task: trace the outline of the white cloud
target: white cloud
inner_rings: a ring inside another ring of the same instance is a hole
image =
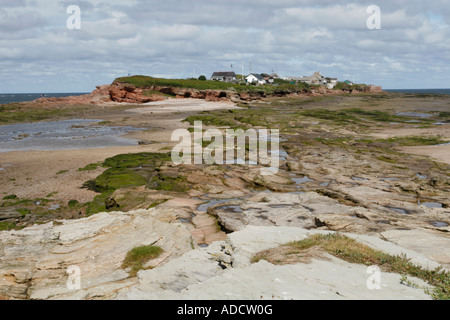
[[[0,14],[0,90],[5,92],[24,91],[46,91],[50,85],[53,91],[89,91],[99,84],[111,82],[115,76],[133,74],[167,75],[179,77],[192,76],[192,69],[201,74],[209,74],[215,70],[229,69],[232,63],[238,73],[243,62],[247,73],[249,59],[253,60],[253,72],[270,72],[274,68],[279,74],[304,75],[320,70],[323,74],[343,78],[353,75],[364,82],[376,82],[386,87],[406,86],[415,76],[430,82],[427,86],[450,86],[450,81],[447,77],[450,53],[450,29],[449,25],[450,7],[445,0],[414,1],[394,0],[377,2],[381,9],[382,30],[368,30],[365,23],[369,15],[366,10],[372,1],[351,2],[342,0],[238,0],[206,0],[174,1],[137,0],[124,2],[117,0],[24,0],[18,1],[2,0]],[[71,30],[66,29],[66,8],[73,3],[81,7],[82,30]]]

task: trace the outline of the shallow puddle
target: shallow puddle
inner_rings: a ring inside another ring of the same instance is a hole
[[[385,208],[391,209],[389,210],[393,210],[399,213],[407,215],[410,214],[406,209],[399,208],[397,207],[392,207],[388,206]]]
[[[207,212],[208,208],[222,203],[225,203],[233,201],[237,201],[245,199],[249,197],[250,196],[242,196],[244,197],[240,197],[225,199],[213,199],[209,200],[205,199],[201,199],[199,200],[203,200],[208,201],[202,204],[201,204],[197,207],[197,211],[206,212]],[[206,195],[202,196],[205,197],[209,196],[209,194],[208,194]]]
[[[436,227],[440,228],[444,228],[449,226],[450,225],[446,223],[441,221],[430,221],[430,224]]]
[[[69,120],[31,123],[7,125],[0,126],[0,152],[16,151],[23,150],[62,150],[75,149],[98,148],[117,146],[129,146],[138,144],[136,140],[120,137],[129,132],[142,130],[127,126],[120,127],[97,125],[102,120],[80,119]]]
[[[60,205],[58,204],[54,204],[50,206],[49,209],[50,210],[56,210],[60,208]]]
[[[293,182],[294,181],[297,185],[303,184],[305,183],[314,181],[314,180],[309,178],[308,176],[304,176],[303,178],[291,178]]]
[[[434,115],[426,113],[412,112],[398,112],[397,115],[402,116],[416,117],[423,118],[429,118],[433,116]]]
[[[434,202],[420,202],[417,204],[422,205],[428,208],[443,208],[443,207],[442,203]]]
[[[239,205],[227,205],[225,206],[220,206],[215,209],[218,209],[223,210],[227,212],[242,213],[243,211]]]

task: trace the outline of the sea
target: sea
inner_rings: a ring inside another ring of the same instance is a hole
[[[22,93],[4,94],[0,93],[0,104],[16,103],[33,101],[41,97],[56,97],[56,98],[72,96],[78,96],[82,95],[89,94],[88,92],[84,93],[44,93],[46,94],[38,93]]]
[[[28,93],[4,94],[0,93],[0,104],[16,103],[33,101],[43,96],[46,97],[53,97],[60,98],[58,97],[78,96],[88,94],[91,92],[84,92],[82,93],[44,93],[46,94],[38,93]],[[445,95],[450,95],[450,89],[384,89],[388,92],[407,93],[434,94]]]
[[[401,93],[410,93],[429,94],[446,95],[450,95],[450,89],[383,89],[388,92]]]

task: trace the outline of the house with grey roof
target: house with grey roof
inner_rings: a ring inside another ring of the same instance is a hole
[[[263,85],[267,83],[267,82],[264,77],[264,76],[260,74],[253,73],[251,74],[245,78],[247,83]]]
[[[318,72],[314,72],[314,74],[310,76],[296,77],[285,77],[284,79],[289,81],[302,82],[312,85],[325,85],[330,89],[331,89],[338,83],[338,79],[336,78],[329,78],[325,77]]]
[[[211,75],[211,80],[217,81],[228,82],[233,82],[237,80],[237,77],[235,73],[236,72],[230,71],[226,72],[214,72],[212,76]]]

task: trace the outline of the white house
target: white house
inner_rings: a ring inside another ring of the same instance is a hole
[[[253,73],[251,74],[245,78],[247,83],[255,84],[264,85],[267,83],[263,76],[259,74],[255,74]]]
[[[326,78],[327,82],[327,84],[326,84],[328,89],[332,89],[337,85],[338,81],[338,79],[336,78]]]

